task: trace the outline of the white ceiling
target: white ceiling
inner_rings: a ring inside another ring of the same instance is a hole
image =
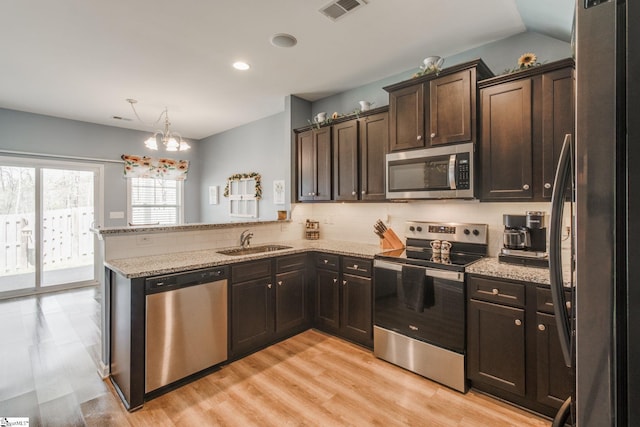
[[[122,0],[100,1],[72,0],[3,0],[0,4],[0,107],[108,125],[148,131],[156,128],[136,121],[125,98],[137,98],[139,115],[147,122],[154,122],[167,105],[173,129],[188,138],[198,139],[283,111],[285,95],[294,94],[311,101],[417,67],[423,58],[430,55],[447,56],[530,29],[568,41],[574,0],[368,0],[368,4],[334,22],[318,12],[329,0]],[[298,39],[298,45],[289,49],[273,47],[268,40],[274,33],[290,33]],[[248,71],[238,72],[230,66],[236,60],[245,60],[253,67]],[[114,120],[113,115],[135,120]]]

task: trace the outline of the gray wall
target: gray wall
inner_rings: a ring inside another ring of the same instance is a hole
[[[248,124],[192,143],[190,152],[170,156],[192,161],[189,176],[185,184],[185,222],[228,222],[228,200],[221,196],[227,177],[235,173],[256,171],[263,175],[263,196],[259,210],[260,219],[275,219],[277,210],[290,210],[290,201],[295,200],[295,170],[292,129],[306,125],[308,120],[319,111],[348,113],[359,107],[358,100],[374,101],[374,107],[388,105],[388,94],[381,87],[408,79],[418,68],[421,58],[416,58],[416,68],[311,103],[294,96],[285,97],[284,112]],[[0,109],[0,150],[6,150],[118,160],[123,153],[156,156],[167,155],[163,152],[152,152],[144,148],[142,141],[148,137],[149,133],[2,109]],[[571,56],[570,44],[534,32],[526,32],[445,58],[445,67],[481,57],[496,75],[508,68],[514,67],[520,55],[527,52],[535,52],[541,62],[562,59]],[[122,164],[105,163],[104,211],[105,226],[124,226],[127,220],[109,220],[109,211],[126,211],[126,184],[122,176]],[[287,188],[285,205],[273,205],[273,180],[285,180]],[[208,188],[211,184],[219,186],[219,205],[209,205]]]
[[[198,143],[189,141],[192,149],[185,153],[168,153],[161,151],[154,152],[145,148],[142,142],[152,133],[118,128],[4,109],[0,109],[0,150],[5,150],[64,156],[95,158],[110,160],[119,160],[122,154],[130,154],[145,155],[154,157],[163,156],[182,159],[191,161],[189,176],[185,183],[185,222],[198,222],[200,205],[198,178],[198,162],[192,160],[198,158]],[[123,176],[123,163],[95,162],[104,165],[104,226],[126,226],[126,182]],[[108,219],[111,211],[125,211],[125,219]]]
[[[263,198],[259,202],[258,216],[260,220],[272,220],[277,218],[277,210],[286,210],[288,205],[273,205],[273,180],[284,180],[287,186],[286,193],[289,193],[290,179],[290,145],[286,143],[289,139],[285,132],[285,113],[284,112],[211,136],[199,141],[199,154],[201,158],[200,193],[202,202],[200,216],[202,222],[212,223],[244,221],[240,218],[229,217],[229,200],[222,195],[228,177],[234,174],[256,172],[262,175]],[[219,204],[209,204],[208,186],[219,186]]]
[[[502,74],[505,70],[517,66],[517,60],[522,54],[530,52],[537,54],[539,62],[550,62],[566,58],[571,56],[571,47],[569,43],[534,32],[525,32],[456,54],[445,57],[444,68],[479,58],[485,62],[495,75]],[[374,102],[373,108],[388,105],[388,93],[381,88],[385,86],[409,79],[418,71],[422,58],[416,58],[416,67],[401,73],[313,102],[310,118],[319,112],[326,112],[331,115],[334,111],[343,114],[351,112],[359,107],[358,101],[363,100]]]

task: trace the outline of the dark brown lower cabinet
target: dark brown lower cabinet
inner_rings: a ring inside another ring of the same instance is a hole
[[[525,396],[526,348],[524,318],[524,309],[510,307],[482,301],[470,300],[468,307],[468,371],[468,376],[473,381],[479,381],[521,396]]]
[[[340,317],[339,302],[340,298],[338,282],[339,278],[339,272],[317,268],[316,273],[316,315],[315,322],[317,327],[324,330],[335,333],[339,331]]]
[[[272,338],[274,334],[274,326],[272,286],[270,276],[255,280],[232,284],[231,288],[232,328],[232,350],[234,355],[249,352],[267,344]]]
[[[318,254],[316,274],[316,306],[315,325],[320,329],[365,346],[372,348],[373,344],[373,303],[371,271],[372,265],[371,261],[352,257],[340,257],[339,263],[328,263],[329,267],[323,268],[326,255]],[[328,257],[336,257],[332,255]]]
[[[310,323],[306,268],[306,255],[302,254],[244,263],[232,266],[231,303],[231,352],[234,357],[252,352],[280,339],[293,335],[309,327]],[[236,278],[249,279],[239,283]],[[253,278],[254,274],[262,277]],[[272,271],[276,272],[273,276]]]
[[[467,375],[473,387],[508,401],[548,416],[554,416],[560,406],[571,393],[573,381],[570,369],[565,366],[556,329],[549,289],[529,283],[472,275],[467,282],[468,297],[467,338]]]
[[[536,349],[537,377],[537,399],[540,403],[555,407],[559,407],[572,392],[572,380],[569,369],[562,363],[563,357],[557,333],[557,329],[554,316],[548,314],[537,312],[537,329],[536,333],[537,343]]]

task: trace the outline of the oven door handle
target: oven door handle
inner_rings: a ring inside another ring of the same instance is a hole
[[[431,268],[424,267],[425,272],[425,276],[430,277],[459,282],[464,282],[464,273],[447,270],[443,270]],[[396,271],[401,272],[403,264],[395,263],[376,259],[374,262],[374,268],[379,268],[383,269]]]

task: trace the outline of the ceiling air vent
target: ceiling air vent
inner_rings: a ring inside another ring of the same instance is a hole
[[[363,0],[339,0],[331,3],[327,5],[320,10],[323,14],[334,21],[342,17],[348,13],[351,12],[361,6],[363,6],[367,3]]]

